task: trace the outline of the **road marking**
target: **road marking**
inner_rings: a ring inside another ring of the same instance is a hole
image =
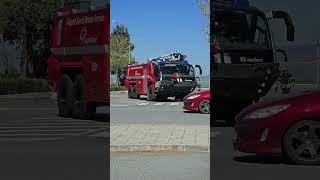
[[[171,103],[170,106],[176,106],[180,104],[179,102],[174,102],[176,103]]]
[[[156,106],[160,106],[166,104],[164,103],[160,103],[162,102],[158,103],[153,104]]]
[[[136,105],[141,106],[145,106],[151,104],[149,103],[139,103]]]
[[[126,104],[125,105],[123,104],[124,105],[118,104],[113,104],[115,105],[111,104],[111,107],[128,107],[130,105]]]

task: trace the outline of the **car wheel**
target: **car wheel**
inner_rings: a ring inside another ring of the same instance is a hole
[[[61,76],[60,83],[57,95],[57,101],[59,112],[59,116],[63,117],[68,118],[72,116],[73,95],[73,82],[69,76],[65,74],[64,74]]]
[[[133,98],[133,86],[131,85],[129,85],[128,90],[128,98],[131,99]]]
[[[199,105],[199,109],[200,113],[206,114],[210,114],[210,101],[206,99],[207,100],[203,100],[199,103],[198,107]]]
[[[73,91],[74,97],[74,101],[72,110],[73,112],[73,116],[78,119],[92,119],[96,111],[96,107],[85,101],[85,82],[84,78],[82,74],[79,74],[75,77]]]
[[[320,122],[315,121],[311,120],[305,120],[296,123],[289,128],[284,135],[283,140],[282,146],[285,157],[287,157],[290,162],[297,164],[309,165],[313,165],[320,164]]]

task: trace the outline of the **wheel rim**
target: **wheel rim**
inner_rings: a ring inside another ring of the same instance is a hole
[[[207,100],[203,100],[205,101],[200,102],[199,107],[201,112],[206,113],[210,113],[210,102]]]
[[[320,160],[320,123],[309,121],[311,122],[306,122],[302,124],[296,128],[294,130],[290,137],[290,147],[295,157],[296,157],[300,160],[305,161],[316,161]]]

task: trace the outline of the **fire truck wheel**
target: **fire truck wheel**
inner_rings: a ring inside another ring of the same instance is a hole
[[[133,99],[137,99],[138,98],[137,95],[136,89],[136,85],[133,85],[132,92],[132,97]]]
[[[133,86],[131,85],[129,85],[128,90],[128,98],[131,99],[133,98]]]
[[[149,85],[148,88],[147,100],[150,101],[154,101],[155,99],[155,94],[153,89],[151,85]]]
[[[95,112],[95,107],[87,103],[85,99],[85,81],[83,75],[79,74],[75,77],[73,91],[74,96],[73,111],[73,116],[78,119],[92,119]]]
[[[60,85],[58,91],[57,99],[58,103],[59,115],[66,118],[71,117],[72,113],[73,97],[73,83],[71,79],[68,75],[64,74],[61,77],[60,81]]]

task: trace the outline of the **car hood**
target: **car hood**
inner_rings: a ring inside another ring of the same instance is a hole
[[[297,105],[302,103],[306,103],[306,102],[310,103],[320,98],[320,90],[313,90],[309,91],[303,91],[296,93],[279,97],[273,98],[259,102],[259,103],[252,105],[251,105],[244,109],[237,115],[236,119],[240,119],[247,114],[252,112],[258,109],[276,105],[287,104],[293,105]]]
[[[185,97],[185,99],[191,96],[195,95],[208,96],[206,95],[210,96],[210,90],[201,90],[203,91],[198,91],[190,94]]]

